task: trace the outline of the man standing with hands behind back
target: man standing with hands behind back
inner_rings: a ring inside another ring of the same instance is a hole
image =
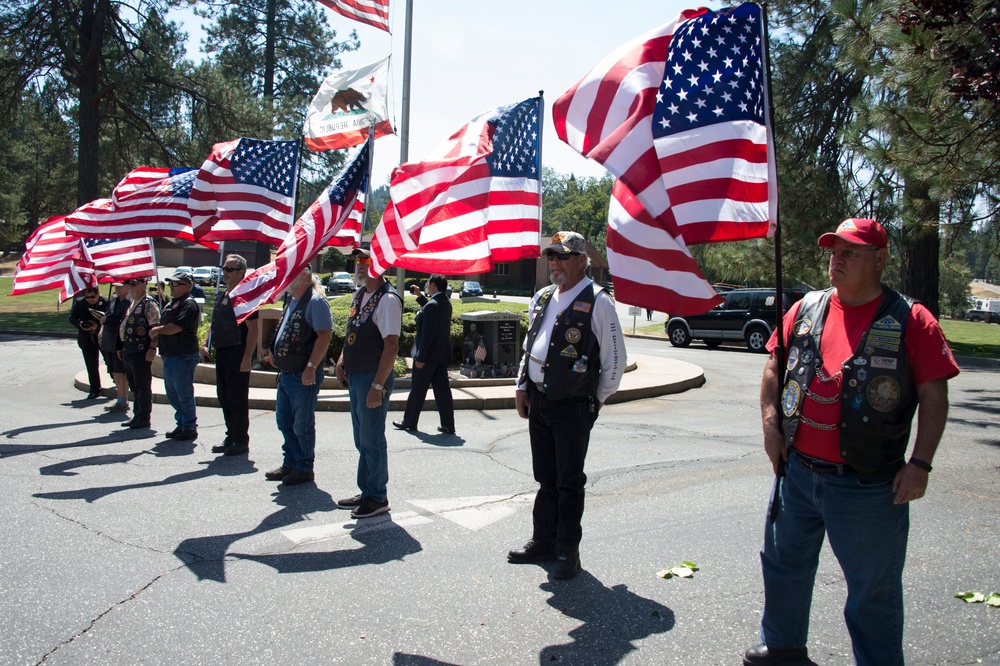
[[[433,387],[435,403],[440,416],[439,432],[446,434],[455,434],[453,399],[448,379],[448,366],[452,359],[451,326],[452,305],[447,296],[447,281],[444,275],[431,275],[427,283],[427,292],[430,298],[424,298],[416,284],[411,288],[422,308],[416,315],[416,335],[412,351],[413,367],[411,388],[402,421],[394,421],[392,426],[402,430],[416,430],[429,385]]]
[[[242,255],[231,254],[226,257],[222,270],[225,284],[216,297],[209,338],[202,350],[202,358],[207,361],[210,355],[208,343],[216,347],[216,391],[222,410],[227,432],[222,443],[212,447],[212,452],[232,456],[249,453],[249,411],[248,402],[252,362],[260,330],[259,312],[255,310],[243,323],[238,324],[229,294],[246,275],[247,261]]]
[[[843,571],[848,589],[844,615],[851,638],[855,663],[864,666],[900,666],[904,663],[902,575],[909,529],[909,502],[923,497],[932,468],[931,463],[944,430],[948,409],[947,381],[959,371],[936,318],[922,305],[910,301],[880,282],[888,255],[886,231],[873,219],[847,219],[832,233],[823,234],[817,243],[828,251],[831,289],[810,292],[783,317],[783,328],[789,341],[785,380],[778,405],[779,365],[773,354],[764,369],[760,397],[765,451],[777,476],[761,554],[765,598],[761,624],[762,643],[746,650],[742,662],[747,666],[809,663],[806,645],[812,595],[821,549],[825,535]],[[914,412],[919,425],[910,459],[905,458]],[[772,353],[776,346],[777,331],[767,346]]]
[[[545,250],[552,284],[536,293],[529,304],[529,323],[515,396],[518,415],[528,420],[534,478],[539,484],[533,508],[533,533],[525,547],[509,551],[508,562],[516,564],[557,560],[551,575],[559,580],[573,578],[580,570],[579,544],[581,540],[586,478],[584,467],[591,430],[605,401],[618,389],[626,363],[626,352],[613,299],[584,274],[589,264],[585,240],[579,233],[559,231]]]

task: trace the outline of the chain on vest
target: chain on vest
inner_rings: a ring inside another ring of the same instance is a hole
[[[872,322],[852,354],[841,366],[840,419],[836,427],[840,433],[840,456],[860,474],[890,479],[902,465],[917,401],[916,389],[910,378],[910,365],[905,346],[905,330],[912,304],[896,292],[883,285],[883,295]],[[803,299],[790,335],[785,384],[781,395],[782,423],[787,447],[793,445],[805,400],[814,399],[808,388],[822,363],[820,344],[833,289],[808,293]]]
[[[383,282],[362,307],[361,303],[366,292],[365,286],[359,289],[352,300],[343,352],[343,368],[347,374],[361,374],[372,373],[377,370],[384,346],[382,334],[375,323],[373,316],[380,300],[389,293],[393,298],[398,296],[390,290],[389,282]]]

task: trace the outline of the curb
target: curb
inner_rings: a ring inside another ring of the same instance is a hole
[[[686,362],[639,355],[629,358],[629,365],[633,370],[626,372],[619,389],[607,402],[613,404],[677,393],[702,386],[706,381],[702,367]],[[483,381],[489,384],[478,384],[476,380],[459,380],[451,384],[455,409],[489,410],[494,409],[513,409],[515,405],[514,380],[507,380],[500,384],[495,379]],[[350,403],[347,390],[336,388],[322,388],[317,403],[317,411],[350,411]],[[275,405],[275,391],[273,387],[256,386],[250,388],[249,405],[252,409],[273,410]],[[196,406],[220,407],[213,384],[195,383]],[[409,392],[409,381],[400,381],[389,400],[389,411],[404,411]],[[154,375],[152,385],[154,403],[168,404],[162,379]],[[81,371],[74,378],[74,387],[83,392],[90,391],[86,371]],[[101,367],[102,385],[112,387],[113,383],[105,368]],[[424,411],[436,410],[430,391],[424,406]],[[114,394],[113,388],[104,388],[101,395],[110,399]],[[199,369],[211,367],[200,364]]]

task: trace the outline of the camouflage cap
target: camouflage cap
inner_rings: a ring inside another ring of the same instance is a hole
[[[551,244],[546,248],[545,252],[556,252],[580,254],[586,254],[586,241],[583,236],[578,233],[570,231],[558,231],[551,239]]]

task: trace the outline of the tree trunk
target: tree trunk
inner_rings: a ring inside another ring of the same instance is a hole
[[[930,198],[930,183],[919,179],[907,178],[904,186],[903,225],[900,247],[901,253],[901,265],[900,286],[902,293],[923,303],[935,317],[939,316],[939,261],[940,241],[939,234],[940,202]]]
[[[103,58],[104,32],[109,8],[109,0],[89,0],[83,3],[79,32],[79,98],[78,181],[77,202],[80,206],[99,197],[99,157],[101,113],[100,108],[101,86],[101,69]]]
[[[276,0],[267,0],[266,9],[263,96],[265,105],[273,122],[273,108],[275,61],[276,24]],[[270,262],[270,245],[257,241],[255,249],[255,261],[257,268]],[[294,220],[296,210],[292,210],[292,215]],[[273,139],[273,133],[266,138]]]

